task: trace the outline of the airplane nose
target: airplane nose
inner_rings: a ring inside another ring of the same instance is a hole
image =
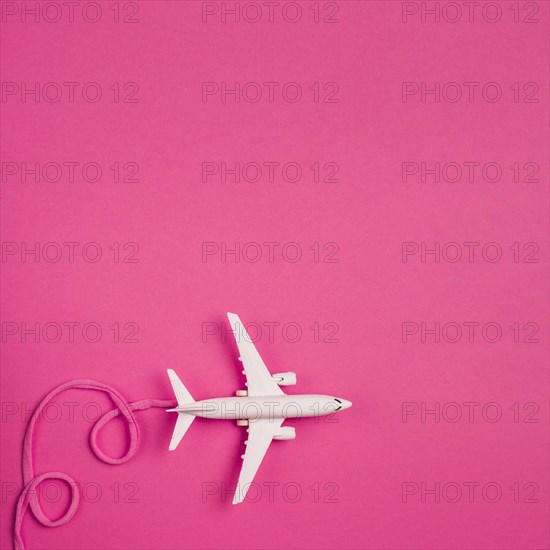
[[[344,410],[350,408],[352,406],[352,402],[347,400],[342,400],[342,410]]]

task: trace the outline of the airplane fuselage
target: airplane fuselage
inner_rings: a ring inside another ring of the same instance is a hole
[[[243,419],[266,419],[312,417],[328,415],[351,406],[350,402],[329,396],[312,394],[310,395],[290,395],[234,397],[212,398],[199,401],[186,405],[180,405],[175,410],[196,416],[214,419],[236,420]]]

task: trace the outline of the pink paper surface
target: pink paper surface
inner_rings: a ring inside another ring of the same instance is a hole
[[[129,400],[173,397],[165,369],[174,368],[195,398],[231,395],[244,384],[225,312],[240,314],[271,372],[296,371],[299,383],[287,393],[325,393],[351,399],[354,407],[329,420],[297,419],[295,441],[273,442],[256,477],[255,501],[231,506],[245,433],[233,423],[196,420],[175,453],[167,450],[175,417],[158,410],[139,413],[141,447],[133,460],[119,467],[104,465],[89,452],[88,434],[96,417],[110,408],[108,398],[77,390],[59,396],[38,425],[34,448],[36,473],[61,470],[81,483],[82,503],[70,524],[48,530],[27,513],[22,532],[28,548],[155,548],[548,549],[548,2],[493,2],[470,12],[466,2],[238,2],[239,22],[231,12],[235,2],[76,2],[73,10],[61,2],[1,2],[2,184],[1,548],[10,548],[16,498],[21,481],[21,446],[29,412],[50,389],[73,378],[94,378],[118,388]],[[51,483],[41,497],[48,515],[60,516],[67,501],[67,488]],[[124,452],[124,426],[119,422],[106,428],[100,443],[112,454]],[[240,162],[240,182],[235,181],[234,164]],[[239,83],[239,102],[231,91]],[[431,171],[439,164],[439,183]]]

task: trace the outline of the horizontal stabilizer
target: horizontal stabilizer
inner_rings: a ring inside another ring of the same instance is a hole
[[[174,392],[179,406],[195,402],[193,398],[177,375],[173,369],[167,369],[168,375]]]
[[[183,413],[178,413],[178,416],[175,427],[170,444],[169,449],[171,451],[175,450],[191,424],[195,418],[195,416]]]

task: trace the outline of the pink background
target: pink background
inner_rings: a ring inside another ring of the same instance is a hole
[[[101,100],[52,103],[9,97],[2,104],[2,154],[4,162],[98,162],[105,171],[100,182],[21,183],[15,176],[2,183],[2,240],[13,242],[98,242],[104,251],[103,260],[49,263],[10,255],[2,265],[2,321],[20,323],[98,322],[104,330],[100,342],[22,342],[17,336],[8,338],[2,349],[1,546],[10,547],[16,484],[20,483],[20,449],[25,427],[21,414],[53,387],[72,378],[94,378],[117,387],[128,399],[173,397],[164,369],[175,368],[195,398],[230,395],[244,384],[233,341],[201,337],[203,323],[223,323],[226,311],[236,311],[245,322],[297,322],[304,331],[301,340],[290,344],[277,330],[271,343],[265,333],[256,344],[271,372],[295,370],[299,384],[287,393],[326,393],[350,399],[354,405],[331,422],[296,421],[297,440],[273,443],[255,480],[266,490],[258,502],[233,507],[218,494],[203,500],[203,483],[236,483],[245,434],[232,423],[195,421],[175,454],[166,451],[175,419],[159,410],[140,413],[141,447],[134,460],[117,468],[100,463],[89,450],[87,439],[94,402],[107,411],[109,399],[77,391],[58,397],[59,421],[39,423],[36,440],[36,471],[61,470],[100,493],[98,502],[82,502],[71,524],[48,531],[27,514],[22,531],[28,548],[370,548],[375,549],[548,548],[548,307],[547,272],[548,152],[548,3],[539,2],[538,24],[514,23],[511,2],[502,2],[502,21],[488,24],[478,13],[473,23],[421,22],[419,14],[402,23],[400,2],[340,2],[337,24],[312,22],[311,2],[304,2],[302,21],[288,24],[277,10],[274,23],[220,22],[219,15],[201,23],[201,2],[139,2],[138,24],[113,23],[110,2],[103,2],[103,20],[93,24],[82,21],[24,22],[17,15],[2,23],[2,82],[100,82],[105,95]],[[222,103],[218,97],[201,102],[201,82],[298,81],[305,91],[301,102]],[[305,174],[299,183],[200,182],[204,162],[299,162]],[[500,182],[402,183],[401,162],[498,162],[504,169]],[[401,101],[401,82],[499,82],[505,92],[500,102],[444,102]],[[504,251],[501,262],[420,262],[418,255],[402,263],[401,242],[498,242]],[[501,341],[422,343],[417,335],[402,343],[402,322],[497,322],[504,328]],[[294,264],[277,255],[274,261],[201,260],[201,242],[300,242],[305,256]],[[402,403],[468,402],[497,403],[504,411],[501,421],[421,421],[418,414],[402,422]],[[402,486],[406,483],[460,483],[466,493],[455,503],[413,496],[402,502]],[[139,163],[139,183],[112,183],[108,167],[115,161]],[[338,183],[313,183],[308,166],[315,162],[338,162]],[[313,103],[308,87],[315,82],[338,82],[338,103]],[[540,165],[537,183],[513,183],[508,165],[532,161]],[[139,103],[112,103],[110,84],[139,82]],[[115,343],[108,327],[115,322],[139,324],[139,343]],[[514,242],[539,244],[538,263],[513,263],[509,247]],[[509,85],[537,81],[539,103],[512,102]],[[138,263],[112,262],[110,244],[138,242]],[[336,241],[338,263],[313,262],[309,245]],[[514,343],[510,325],[537,322],[539,343]],[[315,342],[309,325],[338,324],[337,343]],[[536,423],[514,422],[510,405],[537,403]],[[105,429],[103,448],[122,452],[122,424]],[[492,481],[504,491],[499,502],[487,503],[479,489]],[[303,490],[299,503],[283,497],[282,486],[294,482]],[[525,503],[527,482],[538,484],[537,503]],[[62,512],[65,498],[44,506],[53,517]],[[480,483],[471,503],[464,482]],[[280,482],[270,503],[265,483]],[[516,483],[522,488],[518,504],[509,487]],[[67,401],[75,402],[75,419],[68,416]]]

